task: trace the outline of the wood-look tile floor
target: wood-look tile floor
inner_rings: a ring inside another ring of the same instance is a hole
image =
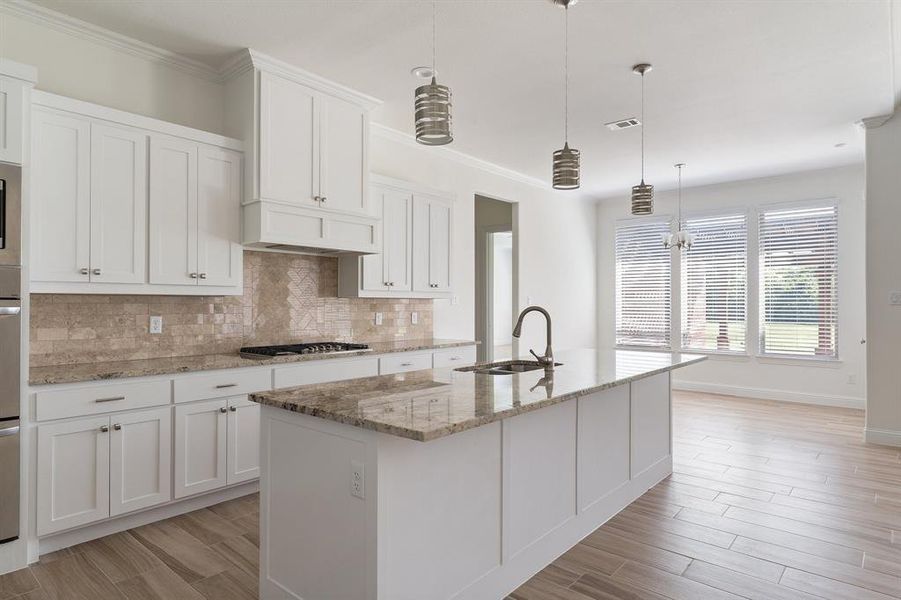
[[[901,450],[862,444],[863,412],[681,392],[674,395],[674,473],[510,595],[513,600],[711,600],[743,598],[756,600],[811,599],[859,600],[901,598]],[[256,598],[258,570],[258,497],[253,495],[47,555],[31,568],[0,576],[0,600],[183,600],[223,600]]]

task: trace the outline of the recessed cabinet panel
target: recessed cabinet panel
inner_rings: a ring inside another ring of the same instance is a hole
[[[82,118],[41,110],[35,110],[33,127],[32,226],[32,260],[31,279],[37,281],[74,282],[89,282],[90,253],[90,122]]]
[[[360,107],[340,99],[322,95],[320,99],[320,151],[321,155],[320,168],[320,193],[322,201],[322,207],[349,213],[365,213],[367,206],[365,191],[365,177],[368,167],[366,163],[368,139],[367,122],[367,113]]]
[[[37,489],[37,534],[43,535],[93,522],[109,517],[109,449],[110,445],[109,416],[48,425],[42,425],[38,428]]]
[[[421,292],[448,292],[451,288],[450,274],[451,270],[452,212],[452,201],[428,195],[414,194],[413,217],[413,290]]]
[[[178,139],[154,135],[151,139],[150,187],[150,284],[163,284],[196,285],[198,280],[197,263],[197,174],[198,148],[197,144]]]
[[[143,283],[146,275],[147,183],[147,151],[148,137],[145,132],[96,124],[91,125],[91,196],[90,206],[91,222],[90,281],[101,283]]]
[[[15,79],[0,78],[0,161],[16,164],[22,164],[23,142],[23,101],[24,83]]]
[[[634,381],[631,386],[631,476],[634,478],[671,454],[670,376],[668,372]]]
[[[260,405],[250,401],[244,396],[228,399],[227,464],[228,468],[227,481],[229,485],[253,479],[258,478],[260,473]]]
[[[621,385],[595,394],[591,394],[578,399],[578,493],[580,510],[585,510],[620,486],[628,482],[630,477],[630,407],[629,386]]]
[[[260,138],[259,173],[261,198],[306,206],[319,205],[315,199],[319,194],[319,128],[318,117],[319,101],[315,91],[305,86],[278,76],[264,72],[260,74],[260,119],[259,128]]]
[[[219,488],[226,485],[227,403],[225,399],[178,405],[175,409],[175,478],[174,497],[179,498]]]
[[[242,248],[240,242],[240,199],[242,162],[240,154],[215,147],[200,145],[198,160],[198,234],[197,267],[199,285],[228,286],[237,285],[242,277]]]
[[[110,459],[110,514],[113,516],[171,501],[171,428],[172,416],[170,406],[158,409],[112,416]]]

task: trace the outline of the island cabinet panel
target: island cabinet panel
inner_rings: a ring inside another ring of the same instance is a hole
[[[504,478],[504,558],[511,558],[575,515],[576,509],[576,448],[577,402],[571,401],[514,417],[503,422]]]
[[[379,477],[378,500],[381,511],[379,531],[390,531],[380,546],[386,559],[379,566],[379,598],[413,599],[418,598],[445,598],[462,587],[471,584],[501,565],[501,535],[500,520],[502,495],[501,468],[501,422],[425,444],[411,440],[384,437],[379,440]]]
[[[630,386],[621,386],[578,399],[578,483],[579,511],[585,511],[630,480]]]
[[[668,372],[632,382],[631,387],[631,475],[634,479],[661,461],[669,457],[671,453],[671,420],[669,396],[670,392],[670,376]]]

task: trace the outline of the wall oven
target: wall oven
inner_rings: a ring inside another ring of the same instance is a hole
[[[0,543],[16,540],[19,536],[20,462],[20,395],[21,313],[20,194],[21,168],[0,164]]]

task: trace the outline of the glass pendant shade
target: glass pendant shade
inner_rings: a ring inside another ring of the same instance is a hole
[[[681,223],[679,224],[680,229],[677,232],[666,235],[663,240],[665,248],[670,249],[674,248],[680,250],[688,250],[693,246],[694,237],[691,233],[682,229]]]
[[[555,151],[553,154],[553,189],[567,190],[578,189],[580,186],[580,151],[576,149],[571,149],[566,142],[563,148]]]
[[[654,189],[653,185],[648,184],[642,179],[640,184],[632,187],[631,200],[631,215],[641,216],[653,214],[653,203]]]
[[[416,141],[422,144],[431,146],[444,145],[453,141],[452,128],[452,94],[450,89],[446,86],[438,84],[433,76],[430,83],[416,88],[414,95],[415,103],[415,131]]]

